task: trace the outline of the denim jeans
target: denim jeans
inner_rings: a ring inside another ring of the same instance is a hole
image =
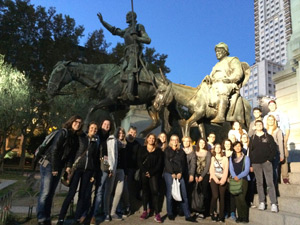
[[[263,184],[263,177],[265,177],[267,186],[269,188],[268,191],[269,196],[271,201],[271,204],[275,204],[277,203],[275,189],[273,181],[273,172],[272,163],[268,161],[266,161],[266,162],[258,164],[252,164],[256,179],[257,186],[257,190],[259,197],[259,202],[265,202],[265,194]]]
[[[51,210],[53,199],[55,192],[57,186],[60,180],[61,174],[62,169],[59,169],[58,174],[57,176],[53,176],[52,173],[52,167],[50,163],[45,167],[44,168],[41,164],[40,168],[40,173],[41,177],[40,186],[40,191],[38,199],[37,208],[37,216],[38,222],[42,222],[51,219]]]
[[[102,206],[103,208],[103,197],[105,189],[105,185],[108,175],[108,173],[107,172],[99,171],[99,172],[97,175],[97,182],[95,192],[94,204],[93,207],[95,207],[91,210],[93,210],[93,216],[96,216],[100,212],[99,210]]]
[[[167,212],[168,216],[173,216],[172,205],[173,198],[172,197],[172,187],[173,179],[171,174],[169,173],[164,173],[164,176],[163,174],[166,184],[166,192],[167,208]],[[183,178],[182,178],[179,180],[180,184],[180,188],[182,200],[180,203],[185,217],[186,218],[190,217],[190,212],[188,204],[188,200],[187,195],[185,183]]]
[[[125,174],[123,169],[117,169],[111,177],[107,178],[105,190],[104,196],[105,194],[104,201],[104,211],[106,215],[112,215],[116,214],[116,210],[122,195],[124,183]],[[111,202],[113,191],[114,193],[113,199],[112,203],[111,210],[110,209]]]
[[[75,218],[76,219],[80,219],[80,218],[85,210],[86,211],[88,207],[85,203],[88,202],[88,197],[90,197],[90,195],[87,190],[88,187],[90,182],[90,178],[92,177],[93,173],[93,171],[76,170],[72,178],[69,189],[68,193],[63,203],[59,216],[59,220],[64,220],[65,217],[67,213],[68,208],[76,193],[78,187],[79,181],[80,183],[79,196],[76,209]]]

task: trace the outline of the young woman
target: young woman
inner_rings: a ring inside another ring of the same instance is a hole
[[[140,217],[141,220],[147,219],[148,215],[147,207],[151,199],[155,214],[154,220],[159,223],[162,222],[160,214],[159,204],[158,200],[159,194],[158,187],[159,189],[158,183],[158,179],[161,174],[161,169],[163,161],[161,148],[156,147],[156,137],[152,132],[146,136],[144,146],[140,150],[138,154],[138,165],[140,170],[140,174],[142,186],[142,196],[143,208],[144,210]]]
[[[99,161],[99,165],[97,169],[95,179],[96,177],[95,184],[95,194],[94,199],[93,206],[91,210],[91,219],[90,224],[94,224],[96,223],[95,216],[101,211],[103,211],[104,206],[103,201],[104,203],[103,199],[105,188],[107,178],[112,175],[112,167],[110,168],[110,172],[102,171],[100,169],[100,160]],[[108,151],[107,144],[111,129],[111,124],[110,120],[106,119],[104,119],[99,126],[98,135],[100,139],[99,154],[99,159],[104,159],[112,158],[112,155],[113,151]],[[110,166],[112,166],[111,163]]]
[[[249,173],[250,165],[250,161],[249,157],[242,152],[242,143],[240,142],[235,142],[233,145],[234,150],[234,154],[230,158],[229,162],[230,166],[230,173],[232,177],[235,181],[240,182],[242,182],[242,193],[235,195],[234,196],[238,214],[238,219],[237,217],[236,222],[243,222],[248,223],[249,221],[249,215],[248,206],[246,202],[246,196],[248,185],[248,180],[250,180]]]
[[[114,195],[110,212],[111,218],[113,220],[122,220],[122,217],[116,213],[116,210],[122,195],[124,184],[126,165],[126,156],[127,148],[126,150],[127,142],[125,137],[126,133],[123,127],[118,127],[115,133],[115,137],[117,140],[117,147],[118,145],[116,164],[116,170],[112,177],[109,179],[110,184],[109,186],[111,190],[114,190]]]
[[[222,151],[221,144],[215,144],[214,151],[213,149],[210,170],[210,182],[212,193],[212,195],[210,209],[211,220],[216,221],[220,220],[221,222],[225,222],[224,214],[225,198],[225,193],[227,185],[228,171],[229,167],[228,163],[228,159],[224,154]],[[219,217],[217,214],[217,203],[218,197],[220,202],[219,207]]]
[[[284,149],[283,134],[279,127],[278,129],[276,118],[272,115],[269,115],[267,118],[267,122],[266,129],[268,133],[268,134],[272,135],[277,146],[277,153],[274,160],[272,161],[273,169],[273,178],[276,191],[278,194],[278,167],[281,161],[282,162],[283,162],[285,157],[284,154]],[[283,177],[286,176],[284,173]]]
[[[164,176],[166,184],[167,212],[168,217],[171,221],[175,219],[172,209],[172,187],[173,179],[178,179],[180,183],[180,186],[182,201],[180,202],[186,221],[190,221],[194,222],[196,220],[190,216],[190,212],[189,208],[185,182],[182,178],[183,171],[187,168],[186,155],[184,151],[180,148],[179,137],[176,135],[171,135],[169,146],[165,149],[164,154],[165,155],[164,159],[165,165]]]
[[[232,134],[235,135],[236,138],[239,142],[243,133],[244,135],[244,133],[247,134],[247,132],[243,129],[242,128],[239,122],[235,121],[232,125],[232,129],[230,130],[228,134],[228,137],[229,139]]]
[[[222,143],[222,149],[224,153],[227,158],[231,157],[232,153],[233,153],[232,144],[231,140],[229,139],[225,139]]]
[[[253,171],[251,172],[250,170],[249,175],[250,179],[248,183],[248,189],[246,197],[246,201],[249,207],[253,208],[257,207],[253,204],[255,190],[256,186],[255,180],[255,176]],[[241,138],[241,141],[243,148],[242,147],[242,152],[249,157],[249,141],[250,143],[249,137],[247,134],[243,134]]]
[[[196,169],[195,182],[199,185],[201,185],[201,189],[204,196],[204,211],[198,212],[199,213],[198,217],[202,219],[209,215],[210,196],[209,185],[209,171],[211,160],[211,153],[208,149],[208,145],[205,139],[201,138],[200,138],[196,146]]]
[[[234,198],[229,191],[229,187],[228,185],[225,194],[225,218],[229,218],[228,217],[234,220],[236,219],[236,208]],[[222,149],[225,155],[228,159],[232,156],[233,152],[232,143],[230,139],[225,139],[222,144]],[[232,135],[234,135],[233,133]]]
[[[248,152],[249,148],[249,138],[248,134],[243,134],[241,138],[241,142],[243,147],[243,153],[248,156],[249,156],[249,150]]]
[[[107,153],[108,157],[109,169],[107,180],[105,185],[104,198],[104,205],[105,221],[109,221],[112,219],[118,220],[122,220],[122,216],[121,218],[120,216],[115,214],[113,215],[114,217],[111,216],[110,209],[111,204],[112,194],[117,173],[118,154],[118,140],[115,135],[110,135],[107,139],[106,144],[107,142]],[[118,173],[118,177],[122,177],[122,172],[118,171],[121,173]],[[122,191],[118,192],[120,193],[117,193],[119,199],[121,193],[122,195]]]
[[[160,147],[163,152],[168,145],[167,138],[167,137],[166,133],[160,133],[158,136],[158,147]]]
[[[84,213],[88,210],[89,206],[91,193],[91,189],[89,190],[94,180],[95,166],[99,164],[96,162],[97,158],[99,143],[96,135],[98,130],[98,126],[96,122],[91,122],[88,126],[88,133],[86,136],[85,134],[79,138],[79,148],[76,154],[75,158],[76,166],[74,174],[71,180],[69,190],[61,208],[57,225],[61,225],[64,223],[64,219],[67,213],[68,208],[76,193],[79,182],[80,182],[79,197],[77,204],[75,215],[75,220],[79,223],[83,223],[85,218]]]
[[[196,155],[192,144],[192,140],[190,137],[186,136],[185,135],[182,139],[182,141],[183,149],[186,155],[187,162],[187,166],[185,171],[184,172],[183,177],[185,180],[185,181],[187,192],[188,197],[189,205],[191,204],[191,196],[193,188],[194,180],[196,165]]]
[[[82,117],[75,115],[70,118],[63,126],[63,127],[55,136],[52,144],[46,151],[43,157],[40,161],[40,169],[41,179],[40,192],[37,205],[37,217],[39,225],[51,225],[51,210],[54,194],[57,186],[60,180],[62,170],[66,164],[67,167],[66,170],[70,174],[74,158],[79,146],[79,138],[78,138],[82,131]]]

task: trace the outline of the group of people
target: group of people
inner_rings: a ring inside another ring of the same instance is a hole
[[[183,215],[186,221],[195,222],[197,218],[211,217],[213,221],[225,222],[225,218],[231,218],[239,222],[249,223],[249,206],[254,207],[253,200],[255,185],[255,179],[259,200],[258,210],[265,210],[266,204],[263,176],[265,177],[271,202],[271,212],[278,212],[277,197],[276,189],[278,184],[278,169],[281,168],[283,183],[288,184],[287,155],[286,145],[289,132],[288,122],[283,115],[277,112],[276,102],[273,100],[269,102],[270,113],[263,119],[259,108],[254,108],[253,113],[255,120],[251,123],[248,134],[238,122],[234,122],[227,138],[220,143],[215,142],[218,138],[215,133],[209,133],[207,140],[201,137],[194,146],[191,137],[185,136],[180,140],[178,135],[174,134],[170,136],[169,142],[166,134],[162,133],[157,136],[152,133],[147,135],[142,146],[136,139],[137,131],[136,127],[130,127],[127,132],[121,127],[117,128],[114,134],[111,134],[111,121],[105,118],[100,124],[91,121],[88,125],[86,132],[83,132],[83,124],[81,116],[72,116],[57,133],[40,161],[41,185],[37,208],[38,225],[46,225],[51,224],[51,210],[54,194],[63,172],[73,173],[68,192],[62,205],[57,225],[63,225],[69,205],[73,200],[79,186],[78,197],[75,214],[75,224],[96,224],[97,215],[104,215],[105,221],[116,220],[122,220],[137,210],[133,207],[135,199],[141,197],[143,209],[140,219],[144,220],[153,215],[156,222],[162,222],[160,214],[164,199],[166,196],[167,216],[169,220],[174,220],[177,215]],[[231,194],[229,190],[229,178],[242,183],[242,192],[236,195]],[[182,201],[177,202],[172,198],[173,191],[172,187],[175,180],[179,182]],[[200,202],[195,203],[195,194],[203,197]]]

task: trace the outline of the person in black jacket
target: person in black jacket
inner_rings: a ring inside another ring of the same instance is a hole
[[[84,213],[88,210],[90,201],[91,193],[90,187],[94,180],[95,166],[97,163],[96,161],[99,148],[98,136],[95,136],[98,130],[98,126],[96,122],[90,122],[88,126],[88,134],[83,134],[79,139],[79,148],[77,152],[76,151],[75,161],[73,165],[74,174],[71,180],[69,190],[67,195],[64,201],[59,215],[59,219],[56,225],[63,225],[65,216],[67,212],[69,206],[76,193],[77,188],[80,181],[79,198],[77,204],[75,215],[76,222],[82,223],[84,221],[85,217]]]
[[[166,188],[167,212],[168,217],[170,220],[174,220],[174,215],[172,209],[172,187],[173,179],[178,179],[180,183],[180,188],[182,200],[180,203],[185,217],[186,221],[194,222],[194,218],[191,217],[190,214],[185,182],[182,176],[183,172],[187,169],[187,161],[185,152],[180,148],[179,137],[176,135],[171,135],[169,146],[165,149],[164,154],[165,155],[164,160],[165,165],[164,176],[166,184]]]
[[[271,212],[278,212],[277,202],[276,197],[275,189],[273,181],[273,173],[272,162],[276,154],[277,147],[273,137],[263,130],[263,122],[260,120],[256,120],[255,123],[256,130],[254,135],[251,137],[249,147],[249,153],[250,159],[252,166],[250,170],[254,171],[257,183],[257,189],[259,197],[259,201],[260,203],[258,209],[261,210],[265,210],[265,195],[263,185],[263,176],[265,177],[268,188],[268,191],[271,202]]]
[[[74,115],[64,124],[62,129],[56,134],[52,142],[50,147],[46,150],[45,154],[40,161],[40,171],[41,177],[40,192],[37,205],[37,213],[38,225],[51,225],[51,210],[54,194],[57,186],[59,182],[62,170],[66,164],[67,167],[66,170],[70,174],[72,164],[79,145],[78,135],[80,135],[82,131],[82,119],[80,116]]]
[[[140,170],[140,178],[142,186],[142,196],[143,208],[144,210],[140,218],[142,221],[148,217],[147,207],[151,199],[152,201],[155,213],[155,217],[154,220],[159,223],[162,222],[159,209],[158,194],[159,194],[158,187],[158,178],[161,174],[162,158],[162,152],[160,148],[156,147],[156,137],[152,132],[146,136],[144,146],[140,150],[138,154],[138,166]]]

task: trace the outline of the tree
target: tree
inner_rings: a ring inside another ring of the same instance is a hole
[[[0,132],[1,140],[0,147],[1,145],[0,164],[2,169],[3,160],[6,153],[5,149],[7,136],[14,130],[20,127],[24,120],[28,120],[24,114],[24,109],[30,102],[29,97],[30,99],[29,88],[29,83],[24,74],[15,69],[10,65],[4,62],[4,56],[0,55],[0,112]]]

